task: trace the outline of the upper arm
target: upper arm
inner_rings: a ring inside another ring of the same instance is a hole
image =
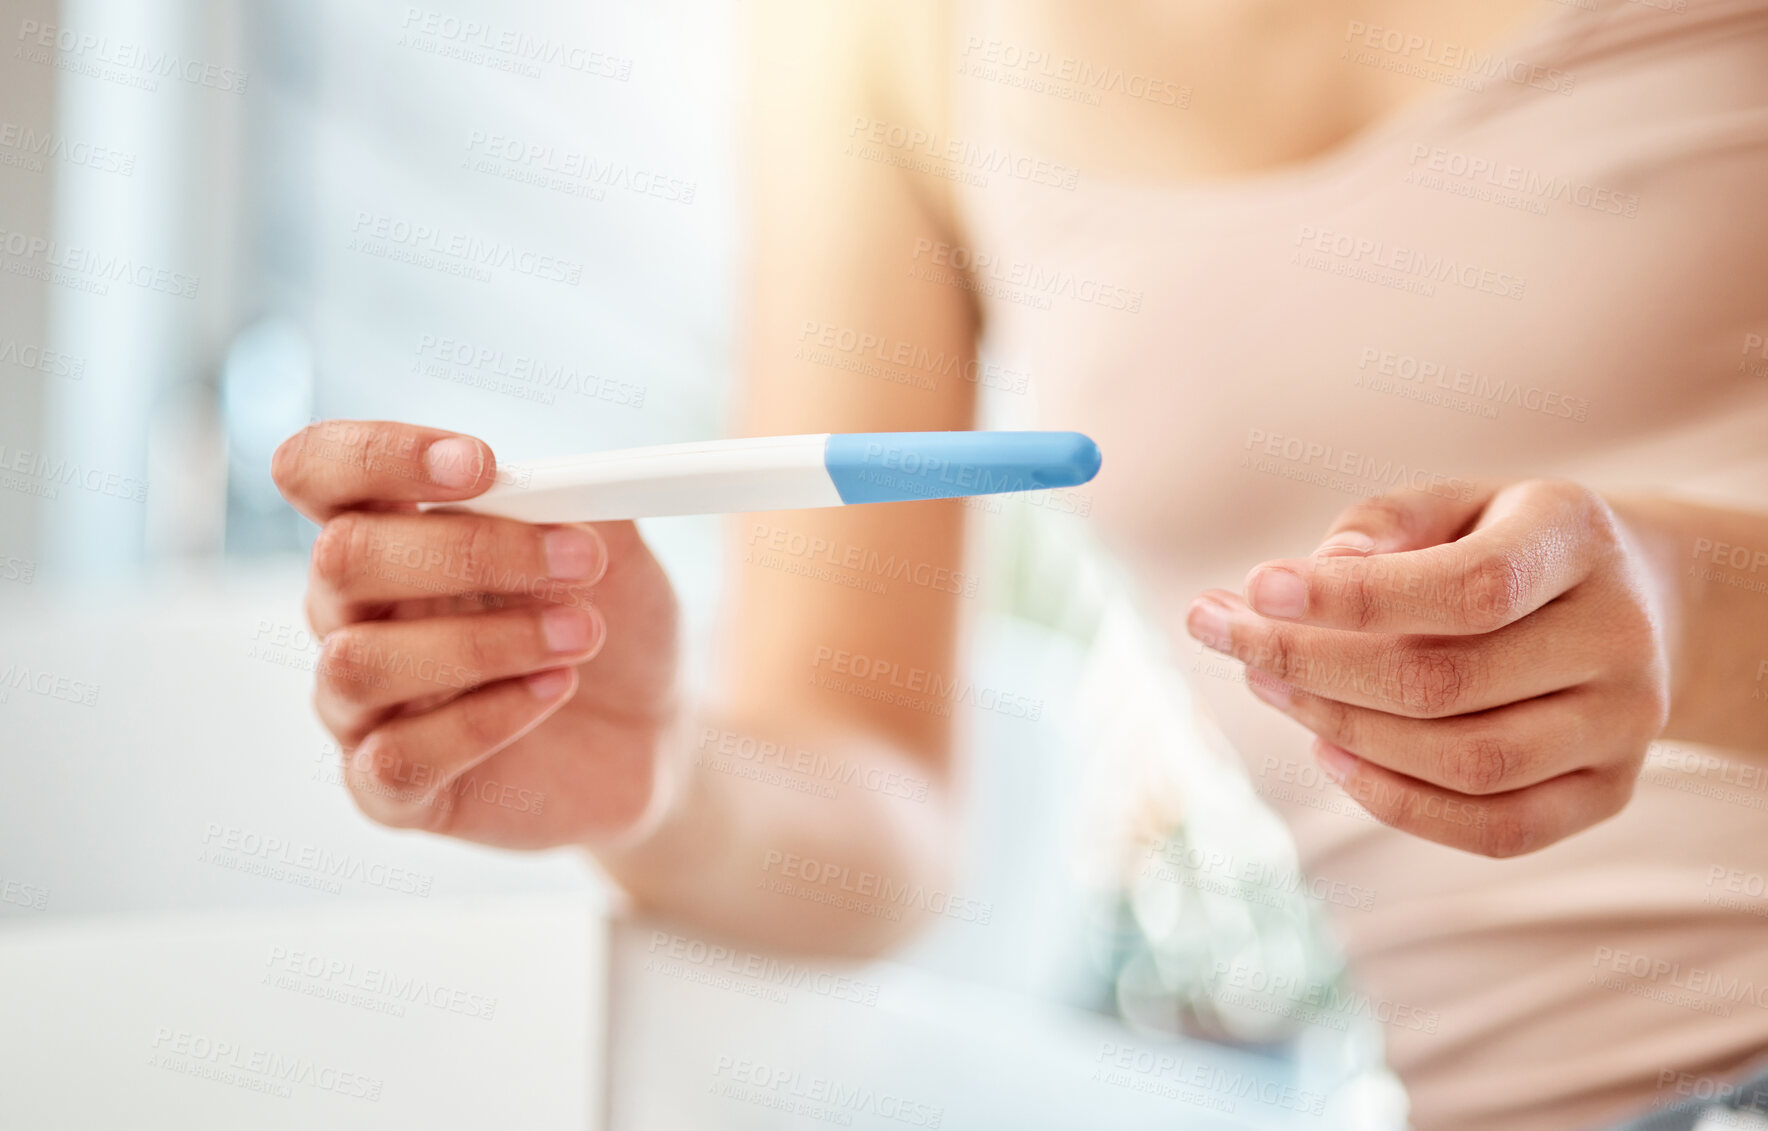
[[[746,138],[750,189],[746,366],[740,427],[744,434],[963,429],[972,423],[975,385],[966,378],[975,349],[976,317],[966,292],[909,276],[916,240],[952,238],[950,198],[943,181],[853,155],[855,122],[871,119],[937,130],[946,105],[942,76],[946,59],[944,6],[859,0],[761,0],[748,6],[750,111]],[[933,678],[954,679],[959,596],[948,589],[962,565],[964,507],[954,500],[744,515],[735,523],[735,570],[724,668],[738,712],[782,725],[816,719],[865,726],[933,763],[944,758],[950,726],[939,705],[896,705],[865,690],[924,697]],[[906,366],[887,360],[905,348]],[[872,677],[876,664],[897,674]]]

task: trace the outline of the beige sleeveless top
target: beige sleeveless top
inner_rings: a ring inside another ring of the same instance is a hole
[[[1183,98],[1182,76],[1098,77],[1071,63],[1015,61],[1011,5],[970,7],[958,28],[953,134],[963,247],[917,249],[927,286],[952,285],[951,265],[968,266],[987,323],[986,350],[1005,370],[1029,374],[1029,392],[1000,396],[1013,418],[1091,433],[1106,452],[1105,473],[1088,488],[1099,529],[1154,596],[1201,694],[1239,748],[1260,791],[1285,815],[1313,874],[1375,892],[1365,907],[1331,907],[1364,990],[1408,1023],[1389,1026],[1389,1057],[1412,1091],[1417,1127],[1565,1130],[1679,1098],[1690,1077],[1730,1073],[1768,1049],[1768,768],[1710,750],[1659,748],[1623,814],[1549,849],[1503,862],[1439,847],[1376,825],[1316,773],[1301,729],[1262,705],[1183,633],[1187,601],[1210,584],[1236,589],[1256,561],[1309,552],[1335,513],[1364,494],[1470,476],[1565,477],[1602,489],[1656,489],[1768,511],[1768,4],[1757,0],[1579,0],[1486,57],[1377,39],[1354,64],[1411,67],[1441,88],[1327,159],[1278,174],[1209,185],[1108,182],[1024,148],[1008,127],[1030,99]]]

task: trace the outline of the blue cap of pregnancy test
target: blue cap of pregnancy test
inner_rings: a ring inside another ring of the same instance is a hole
[[[1103,457],[1093,440],[1080,433],[1051,431],[952,432],[927,432],[830,434],[825,449],[825,467],[844,504],[944,498],[1069,487],[1090,481],[1099,471]]]

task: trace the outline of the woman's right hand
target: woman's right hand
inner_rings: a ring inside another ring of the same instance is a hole
[[[315,707],[343,750],[345,781],[361,810],[384,825],[422,829],[506,847],[605,846],[640,834],[670,786],[666,763],[679,708],[675,697],[677,609],[670,583],[631,522],[544,526],[464,513],[418,512],[417,503],[468,500],[492,486],[496,463],[488,445],[472,437],[399,423],[330,421],[312,425],[281,444],[272,460],[273,479],[294,508],[322,526],[312,553],[305,612],[322,643],[316,670]]]

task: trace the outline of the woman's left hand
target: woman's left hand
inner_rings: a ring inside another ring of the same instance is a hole
[[[1410,490],[1370,499],[1343,512],[1312,557],[1265,562],[1249,572],[1242,597],[1212,589],[1192,603],[1187,628],[1203,644],[1242,660],[1253,692],[1315,733],[1314,753],[1326,773],[1378,820],[1418,836],[1488,856],[1507,857],[1539,849],[1615,814],[1628,802],[1647,749],[1665,726],[1671,703],[1665,626],[1667,587],[1656,586],[1635,540],[1602,497],[1572,483],[1532,480],[1483,487],[1454,498]]]

